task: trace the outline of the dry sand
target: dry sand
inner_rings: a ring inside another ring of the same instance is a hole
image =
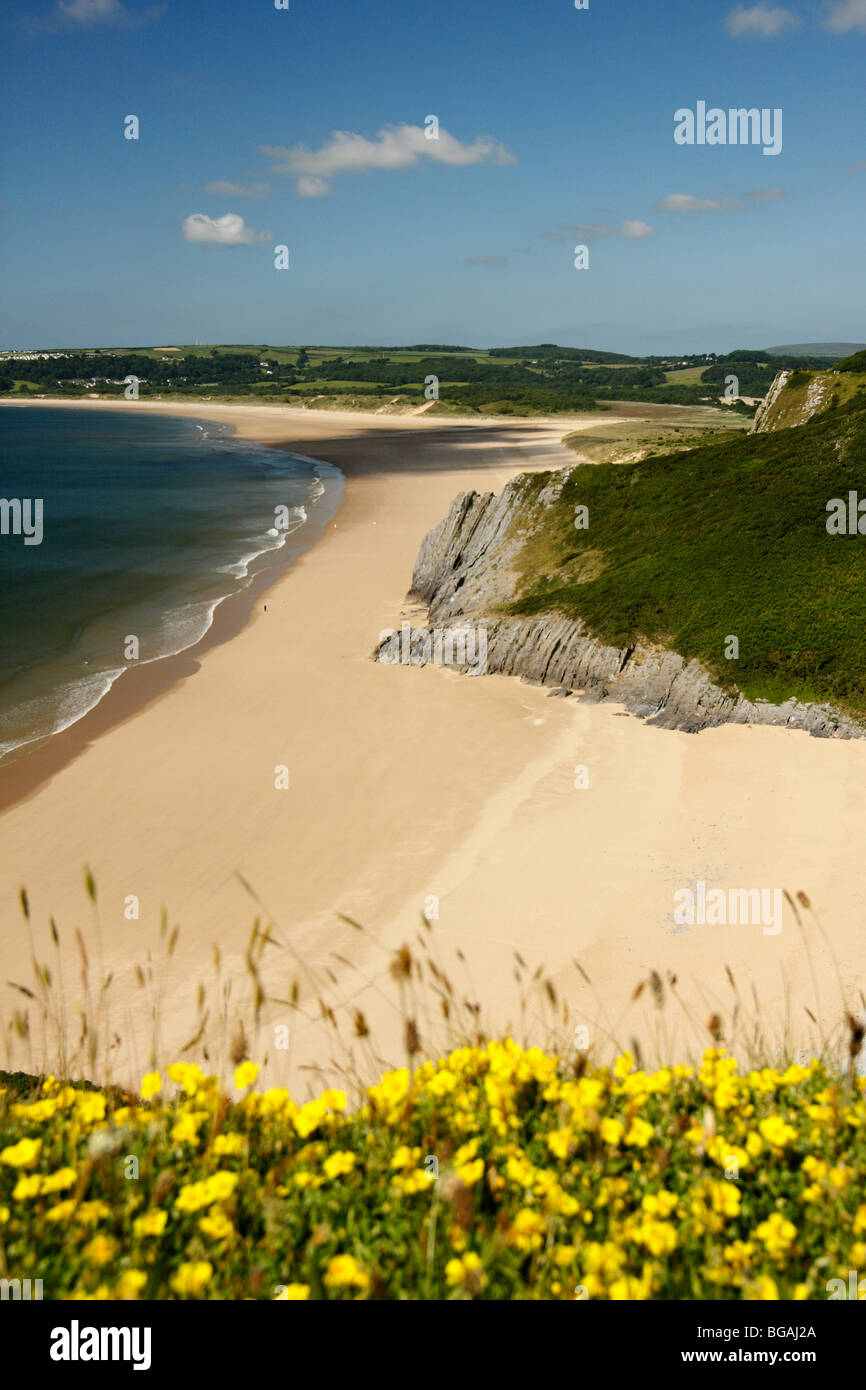
[[[609,707],[560,700],[511,679],[377,665],[367,659],[382,629],[399,626],[418,544],[460,490],[498,491],[516,472],[574,462],[559,438],[599,420],[478,424],[210,404],[165,406],[124,403],[123,409],[152,409],[233,423],[240,434],[335,462],[348,478],[342,507],[323,539],[266,591],[237,635],[167,662],[129,699],[80,721],[50,763],[22,760],[0,782],[9,805],[0,819],[0,930],[4,979],[32,985],[29,943],[17,899],[26,884],[39,959],[51,960],[47,920],[53,913],[64,944],[69,1017],[80,992],[71,932],[81,925],[96,973],[96,929],[82,881],[86,862],[97,880],[115,1078],[132,1083],[151,1063],[150,989],[138,986],[133,967],[151,951],[161,994],[159,1061],[172,1060],[198,1030],[197,986],[205,983],[208,1018],[199,1043],[184,1055],[220,1066],[220,1041],[243,1017],[250,1053],[270,1056],[266,1075],[302,1094],[344,1062],[336,1031],[320,1019],[319,996],[333,1008],[340,1036],[348,1038],[359,1006],[373,1027],[374,1044],[355,1047],[368,1066],[406,1061],[389,953],[421,932],[421,911],[436,898],[438,957],[459,993],[483,1004],[487,1021],[543,1038],[553,1011],[541,987],[519,990],[513,977],[515,949],[533,969],[542,961],[570,1021],[587,1024],[597,1056],[637,1038],[648,1056],[656,1046],[674,1060],[707,1044],[706,1020],[716,1011],[728,1022],[735,996],[724,969],[729,964],[741,996],[739,1023],[759,1012],[779,1044],[787,1013],[792,1047],[817,1047],[841,1020],[840,995],[831,954],[808,912],[802,935],[789,908],[779,935],[764,935],[760,925],[675,927],[673,893],[704,879],[712,887],[805,889],[820,912],[850,1005],[859,1007],[864,889],[854,873],[866,850],[866,745],[816,740],[785,730],[727,727],[692,736],[654,729]],[[276,925],[260,966],[268,993],[285,1001],[297,980],[302,1012],[269,1002],[256,1032],[245,953],[256,914]],[[158,930],[162,905],[182,928],[170,963]],[[652,989],[630,1003],[633,988],[656,969],[665,983],[666,1006],[659,1011]],[[32,1003],[32,1047],[16,1042],[15,1064],[39,1065],[40,1036]],[[438,1040],[437,1027],[410,1003],[426,1048]],[[4,1029],[27,1000],[3,990]],[[274,789],[274,769],[289,768],[289,790]],[[123,904],[134,893],[141,919],[127,921]],[[574,788],[577,764],[589,768],[589,788]],[[275,1028],[289,1027],[290,1050],[276,1046]],[[251,883],[264,908],[253,903],[236,874]],[[219,981],[211,965],[214,942],[222,955]],[[341,912],[365,925],[361,934],[339,920]],[[682,1002],[671,1000],[670,972]]]

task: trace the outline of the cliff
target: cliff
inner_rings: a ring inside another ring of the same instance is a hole
[[[866,387],[866,373],[834,370],[830,371],[783,370],[776,376],[764,400],[758,408],[752,427],[753,434],[800,426],[832,407],[845,404]]]
[[[701,664],[655,644],[606,645],[579,620],[555,611],[517,617],[502,610],[517,596],[526,543],[543,531],[575,468],[569,468],[545,477],[540,492],[530,474],[517,477],[498,495],[469,492],[457,496],[443,519],[423,538],[407,598],[428,607],[426,626],[410,628],[410,647],[403,659],[419,666],[442,657],[443,637],[463,633],[470,642],[452,641],[451,663],[464,672],[515,675],[530,683],[548,686],[556,696],[578,695],[591,702],[612,701],[656,725],[693,732],[725,723],[775,725],[803,729],[816,737],[863,738],[865,730],[827,705],[803,703],[793,698],[779,705],[724,692]],[[390,663],[398,660],[393,639],[377,646],[372,659]]]

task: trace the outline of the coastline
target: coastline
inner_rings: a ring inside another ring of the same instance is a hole
[[[199,640],[183,650],[127,670],[92,708],[68,727],[17,749],[0,763],[0,814],[30,797],[107,731],[120,725],[197,672],[207,652],[237,636],[252,618],[258,601],[314,546],[326,539],[324,533],[307,541],[304,527],[294,541],[289,536],[278,560],[256,572],[247,586],[227,596],[216,606],[211,624]],[[407,416],[380,416],[353,411],[312,411],[272,406],[179,403],[79,398],[42,398],[23,401],[1,401],[0,406],[24,409],[35,407],[116,412],[139,411],[229,425],[236,437],[301,455],[323,442],[343,442],[377,430],[401,434],[421,430],[436,433],[454,428],[486,427],[467,417],[440,422]],[[286,428],[310,425],[313,431],[299,441],[285,438]],[[349,428],[347,435],[332,435],[333,428]],[[556,421],[545,418],[541,423],[558,428]],[[341,471],[338,462],[320,460]],[[575,428],[573,419],[563,430]],[[341,507],[329,519],[333,523]]]
[[[355,1008],[362,1008],[376,1038],[377,1062],[405,1065],[402,1025],[382,987],[391,952],[417,936],[425,901],[437,899],[436,937],[448,951],[464,950],[474,983],[458,986],[489,1006],[499,1029],[519,1019],[513,952],[545,967],[560,997],[597,1030],[598,1049],[638,1036],[648,1049],[658,1020],[630,995],[651,969],[676,974],[689,1007],[677,1034],[693,1047],[732,970],[745,989],[756,988],[776,1026],[790,1003],[796,1045],[807,1043],[802,1002],[835,1024],[840,1011],[831,956],[816,931],[809,938],[822,999],[816,1006],[800,934],[790,917],[778,937],[745,926],[714,933],[672,924],[672,893],[699,880],[806,890],[822,912],[848,988],[859,984],[858,922],[866,897],[850,870],[866,849],[866,749],[783,730],[726,726],[694,736],[647,727],[614,708],[548,698],[548,692],[499,675],[473,681],[447,670],[386,668],[368,660],[381,630],[399,626],[419,544],[461,490],[497,491],[518,472],[576,462],[559,437],[596,419],[461,424],[250,407],[161,407],[206,420],[236,417],[239,434],[332,463],[347,477],[342,504],[322,538],[269,586],[267,615],[258,596],[236,634],[194,658],[182,652],[190,665],[46,776],[43,786],[0,816],[0,929],[7,979],[29,984],[31,951],[21,919],[17,891],[26,885],[40,959],[48,959],[50,915],[68,948],[73,927],[94,920],[81,875],[86,863],[94,873],[117,1038],[113,1073],[132,1083],[150,1066],[149,1002],[135,981],[134,966],[157,943],[161,908],[182,928],[163,986],[169,1009],[156,1049],[162,1061],[174,1060],[198,1029],[198,982],[217,1016],[221,985],[210,977],[213,944],[255,1057],[270,1054],[264,1077],[297,1090],[340,1077]],[[251,922],[274,922],[269,985],[279,999],[300,979],[301,1013],[270,1003],[256,1021],[246,960]],[[339,1037],[322,1024],[316,997],[327,998],[339,1025]],[[575,791],[575,764],[589,767],[592,791]],[[275,1051],[273,1029],[290,1027],[291,1052]],[[290,769],[289,791],[275,790],[274,768]],[[526,1024],[544,1028],[542,1005],[534,999]],[[129,894],[140,902],[140,918],[124,916]],[[576,956],[593,982],[589,991],[573,969]],[[365,925],[363,936],[345,924],[341,913]],[[252,885],[261,905],[251,900],[236,874]]]
[[[310,460],[324,465],[328,472],[321,497],[303,526],[288,534],[281,548],[261,553],[270,557],[250,574],[245,584],[215,601],[207,628],[199,638],[180,650],[128,666],[95,703],[65,727],[22,744],[0,760],[0,813],[33,795],[50,778],[78,756],[99,736],[129,719],[151,702],[200,669],[201,658],[213,647],[230,640],[241,631],[253,613],[256,603],[319,538],[338,508],[346,478],[323,460]],[[237,436],[259,442],[253,434]],[[93,402],[81,402],[82,408],[88,409]],[[205,416],[185,417],[205,420]],[[267,448],[282,447],[268,443]],[[286,445],[286,452],[296,452]]]

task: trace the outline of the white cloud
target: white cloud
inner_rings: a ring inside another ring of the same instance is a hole
[[[203,191],[209,193],[227,196],[261,198],[268,196],[270,189],[268,184],[263,182],[250,185],[239,185],[223,180],[218,180],[205,185]]]
[[[243,219],[240,215],[229,213],[215,220],[201,213],[188,216],[182,223],[182,234],[187,241],[194,242],[227,245],[239,245],[271,240],[273,234],[269,231],[257,232],[245,226]]]
[[[40,18],[27,17],[19,22],[30,35],[72,28],[87,29],[102,25],[131,28],[145,24],[160,17],[165,5],[157,5],[145,10],[131,11],[119,0],[59,0],[52,11]]]
[[[103,23],[113,24],[123,22],[127,17],[127,9],[117,0],[59,0],[57,7],[57,16],[70,22],[87,26]]]
[[[723,197],[708,199],[699,199],[691,195],[681,194],[674,194],[663,197],[655,206],[658,210],[679,212],[727,210],[741,205],[738,200],[730,197]]]
[[[866,0],[831,0],[831,6],[829,14],[825,18],[824,23],[826,27],[835,32],[844,33],[854,30],[860,30],[866,33]]]
[[[486,256],[482,255],[468,258],[463,262],[467,265],[502,266],[507,264],[506,258],[495,256]]]
[[[773,38],[789,29],[799,27],[801,20],[786,7],[769,5],[765,0],[759,0],[758,4],[751,8],[740,5],[727,16],[725,23],[728,34],[734,37],[750,37]]]
[[[643,221],[638,219],[622,221],[619,227],[619,234],[626,239],[643,239],[653,234],[653,228]]]
[[[620,221],[618,226],[603,224],[574,224],[568,229],[585,244],[597,239],[619,236],[631,240],[643,239],[653,234],[653,228],[643,221],[638,219]],[[566,239],[557,233],[547,233],[548,240],[560,242]]]
[[[615,234],[613,227],[603,224],[573,224],[571,229],[578,238],[583,242],[590,242],[596,239],[609,237]]]
[[[304,196],[324,196],[323,181],[345,173],[367,173],[374,169],[385,170],[403,169],[416,165],[423,156],[435,162],[456,166],[465,166],[483,163],[508,164],[517,162],[500,142],[480,135],[470,144],[463,143],[440,127],[437,139],[429,139],[426,128],[403,124],[384,128],[375,139],[344,131],[333,131],[329,141],[318,150],[310,150],[302,146],[287,147],[263,146],[260,151],[276,161],[273,172],[298,178],[297,191]]]
[[[319,198],[329,196],[332,190],[330,184],[325,180],[317,176],[309,175],[304,175],[297,180],[296,191],[302,196],[310,198]]]
[[[654,207],[658,210],[675,212],[720,211],[744,208],[748,202],[756,202],[774,200],[785,197],[785,190],[778,188],[749,191],[739,198],[728,196],[701,199],[688,194],[674,194],[662,197]]]
[[[787,196],[784,189],[776,187],[771,189],[750,191],[743,194],[744,199],[750,201],[765,201],[776,200]]]

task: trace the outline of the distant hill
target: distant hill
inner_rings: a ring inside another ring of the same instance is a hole
[[[834,343],[810,343],[778,346],[765,349],[770,356],[790,356],[823,357],[834,359],[846,357],[866,347],[866,343]]]

